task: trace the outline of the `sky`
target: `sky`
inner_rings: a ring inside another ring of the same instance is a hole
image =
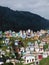
[[[0,6],[3,6],[8,7],[14,10],[24,11],[28,11],[39,15],[47,19],[49,19],[49,0],[0,0]]]

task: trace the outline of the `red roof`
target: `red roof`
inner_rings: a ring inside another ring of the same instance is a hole
[[[41,60],[42,59],[42,55],[38,55],[38,59]]]

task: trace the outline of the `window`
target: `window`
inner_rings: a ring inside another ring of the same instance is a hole
[[[35,63],[38,65],[38,62]]]
[[[29,61],[30,60],[27,60],[27,64]]]
[[[31,60],[34,61],[34,59]]]
[[[41,50],[42,52],[42,47]]]

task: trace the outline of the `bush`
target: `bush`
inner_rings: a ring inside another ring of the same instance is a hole
[[[11,63],[4,63],[4,65],[13,65],[13,63],[9,62]]]

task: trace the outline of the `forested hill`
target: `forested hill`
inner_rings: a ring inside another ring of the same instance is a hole
[[[49,29],[49,21],[40,16],[33,13],[32,13],[25,11],[14,11],[6,7],[4,7],[0,6],[0,30],[4,31],[7,30],[16,30],[14,31],[24,30],[31,29],[35,31],[42,29]]]

